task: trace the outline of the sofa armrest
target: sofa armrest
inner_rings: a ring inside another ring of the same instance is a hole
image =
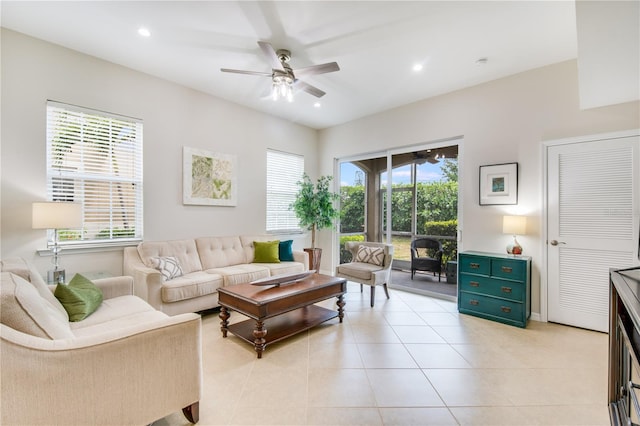
[[[117,277],[112,277],[97,279],[93,280],[93,283],[102,290],[104,299],[108,299],[126,295],[133,295],[133,278],[129,276],[121,276]]]
[[[119,276],[117,277],[111,277],[92,280],[93,283],[103,291],[103,299],[108,299],[126,295],[134,295],[133,278],[129,276]],[[58,284],[49,284],[48,287],[54,293]]]
[[[1,325],[2,353],[0,371],[3,389],[11,389],[11,393],[3,391],[0,424],[147,424],[199,401],[202,383],[201,338],[201,320],[198,314],[182,314],[94,335],[75,339],[51,340],[34,337]],[[71,392],[74,396],[73,402],[68,398]]]
[[[301,251],[293,251],[293,257],[295,262],[303,263],[304,267],[304,271],[307,271],[309,267],[309,255],[307,252]]]

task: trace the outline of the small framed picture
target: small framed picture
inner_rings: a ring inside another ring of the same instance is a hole
[[[517,204],[518,200],[517,196],[518,186],[518,163],[507,163],[501,164],[480,166],[479,173],[479,201],[480,205],[504,205]]]

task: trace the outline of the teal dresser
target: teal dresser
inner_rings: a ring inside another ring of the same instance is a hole
[[[520,327],[525,328],[531,311],[531,258],[527,256],[518,256],[468,251],[459,253],[458,260],[458,308],[459,312]]]

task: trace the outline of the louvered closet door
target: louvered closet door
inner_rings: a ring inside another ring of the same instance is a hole
[[[593,141],[548,147],[548,266],[548,321],[608,332],[608,278],[609,268],[628,267],[637,263],[640,189],[638,174],[639,164],[640,138],[636,136],[598,141]]]

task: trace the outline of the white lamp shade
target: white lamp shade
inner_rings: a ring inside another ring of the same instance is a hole
[[[35,202],[32,206],[32,229],[59,229],[78,228],[82,227],[82,205],[78,203],[62,202]]]
[[[503,233],[507,234],[516,235],[526,235],[526,216],[504,216],[503,221]]]

